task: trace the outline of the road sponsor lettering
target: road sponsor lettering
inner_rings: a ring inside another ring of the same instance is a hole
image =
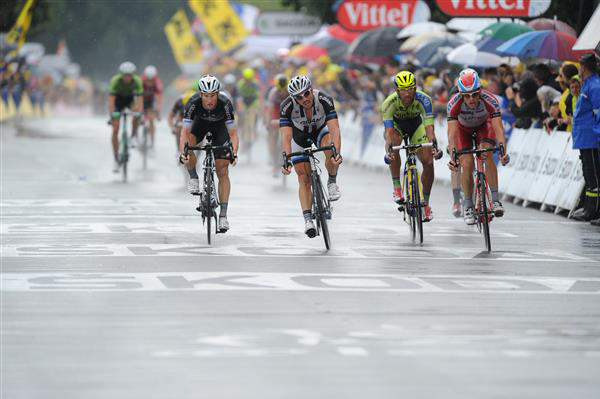
[[[227,272],[163,272],[159,273],[4,273],[0,278],[2,291],[9,292],[70,291],[221,291],[234,290],[257,291],[346,291],[369,292],[460,293],[538,294],[600,294],[600,279],[568,277],[500,276],[440,275],[425,275],[421,276],[386,274],[325,274],[303,273]]]

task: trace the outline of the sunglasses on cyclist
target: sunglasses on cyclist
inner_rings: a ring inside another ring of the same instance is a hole
[[[296,95],[293,97],[297,100],[302,100],[304,98],[310,97],[309,96],[312,90],[308,89],[303,93]]]
[[[474,92],[472,93],[462,93],[461,95],[465,98],[478,98],[480,96],[480,92]]]

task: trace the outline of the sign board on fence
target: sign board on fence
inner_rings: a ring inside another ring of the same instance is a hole
[[[436,3],[442,12],[448,15],[455,16],[482,17],[486,16],[493,17],[534,17],[543,14],[550,7],[551,0],[436,0]]]
[[[569,178],[566,185],[563,188],[562,194],[559,199],[558,204],[560,208],[571,210],[576,206],[584,185],[581,161],[579,158],[579,151],[570,149],[572,151],[566,151],[567,156],[565,166],[571,166],[570,171],[568,167],[567,169],[569,173]]]
[[[507,151],[510,157],[510,162],[504,167],[499,167],[498,169],[499,191],[508,195],[514,196],[514,190],[516,190],[516,183],[513,184],[516,171],[522,155],[523,143],[525,139],[526,131],[522,129],[513,129],[513,130],[510,140],[507,144]]]
[[[420,22],[429,20],[431,14],[429,8],[425,2],[421,0],[343,0],[337,8],[337,19],[342,27],[348,30],[355,31],[363,31],[386,27],[403,27],[416,22]]]
[[[321,19],[317,16],[312,16],[300,13],[288,12],[261,12],[256,20],[256,29],[258,34],[265,35],[311,35],[317,32],[321,26]]]

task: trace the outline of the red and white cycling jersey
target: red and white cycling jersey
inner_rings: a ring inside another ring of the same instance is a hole
[[[489,119],[501,116],[500,105],[496,97],[489,91],[482,89],[480,92],[479,100],[475,109],[468,108],[462,96],[458,93],[451,98],[447,105],[447,121],[458,120],[459,124],[468,128],[475,128],[484,125]]]

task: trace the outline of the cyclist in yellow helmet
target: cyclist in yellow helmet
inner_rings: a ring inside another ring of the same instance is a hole
[[[258,118],[260,98],[260,88],[255,76],[255,71],[251,68],[245,68],[242,72],[242,79],[238,82],[237,91],[237,108],[240,121],[240,137],[242,142],[247,148],[248,159],[251,160],[251,148],[257,134],[256,130],[256,126]]]
[[[437,147],[437,142],[434,130],[432,103],[431,98],[425,93],[417,89],[414,73],[407,71],[401,71],[394,77],[395,91],[384,100],[381,109],[383,116],[385,132],[386,151],[393,183],[393,197],[395,202],[399,204],[404,202],[400,175],[401,159],[398,151],[388,151],[391,146],[401,145],[404,138],[408,138],[411,144],[422,144],[430,142],[434,143],[433,151],[426,147],[419,149],[417,155],[423,166],[423,172],[421,176],[424,198],[424,222],[431,221],[433,217],[429,201],[434,175],[433,157],[439,159],[443,154]]]
[[[279,74],[274,77],[273,81],[274,85],[269,89],[266,99],[264,119],[268,132],[268,144],[273,166],[273,176],[276,177],[279,175],[279,167],[281,163],[281,158],[279,148],[281,148],[279,142],[279,130],[280,108],[281,103],[288,97],[287,87],[288,83],[288,78],[283,74]]]

